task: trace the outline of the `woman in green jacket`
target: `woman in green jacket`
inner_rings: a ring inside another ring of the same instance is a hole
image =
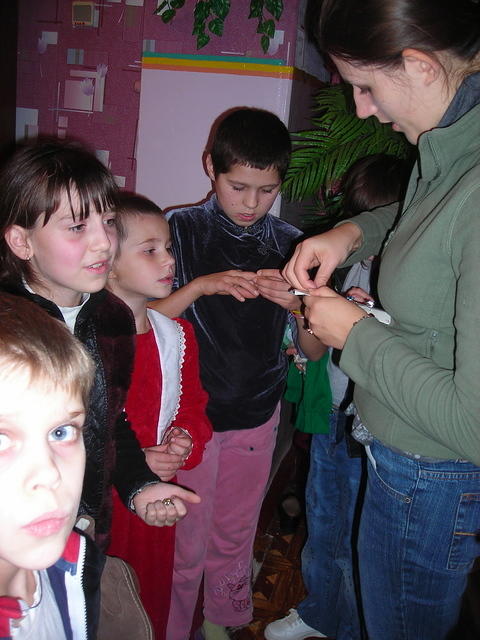
[[[395,207],[363,214],[299,245],[283,273],[294,287],[310,291],[304,299],[311,331],[326,344],[343,349],[340,366],[355,383],[359,436],[367,447],[369,477],[358,542],[363,605],[370,640],[440,640],[456,623],[467,574],[480,550],[477,534],[480,526],[480,297],[478,289],[480,238],[480,2],[474,0],[327,0],[321,6],[318,33],[321,48],[328,53],[346,82],[352,84],[358,117],[374,116],[401,132],[418,147],[418,162],[412,174],[400,218],[395,221]],[[383,306],[393,319],[390,325],[384,325],[325,286],[333,269],[378,253],[383,245],[378,291]],[[319,266],[313,281],[307,270]]]

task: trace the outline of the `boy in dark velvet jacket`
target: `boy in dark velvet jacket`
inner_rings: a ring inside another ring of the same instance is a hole
[[[281,346],[289,310],[298,309],[298,299],[288,292],[288,286],[278,271],[301,231],[268,213],[276,198],[289,163],[291,145],[288,131],[276,115],[259,109],[241,108],[232,111],[220,121],[206,160],[207,171],[216,193],[202,205],[174,210],[169,216],[179,289],[168,298],[154,303],[155,308],[170,316],[182,313],[194,325],[199,346],[202,383],[210,397],[207,412],[214,429],[213,439],[207,446],[202,463],[183,477],[181,470],[177,479],[202,496],[202,508],[192,505],[187,518],[177,528],[172,604],[167,634],[170,640],[182,640],[188,636],[201,579],[204,574],[204,634],[208,637],[227,638],[225,627],[243,625],[252,618],[251,583],[253,540],[270,467],[287,365]]]

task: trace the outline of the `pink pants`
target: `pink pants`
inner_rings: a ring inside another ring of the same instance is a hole
[[[194,469],[177,473],[177,482],[194,490],[203,499],[199,505],[189,505],[187,516],[176,525],[176,541],[171,606],[166,635],[167,640],[188,640],[201,581],[204,576],[204,615],[210,622],[225,626],[236,626],[248,623],[252,618],[251,582],[253,546],[258,520],[271,465],[279,416],[279,406],[265,424],[253,429],[214,433],[212,440],[208,443],[201,463]]]

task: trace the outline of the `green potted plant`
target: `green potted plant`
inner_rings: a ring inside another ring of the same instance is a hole
[[[377,153],[383,153],[405,158],[411,153],[412,147],[403,135],[394,131],[388,124],[381,124],[374,116],[361,121],[356,115],[350,86],[340,84],[327,86],[321,89],[314,99],[312,123],[312,129],[297,132],[292,134],[293,149],[291,162],[281,191],[288,200],[301,202],[309,199],[310,203],[306,208],[306,213],[302,216],[305,227],[321,228],[330,225],[341,217],[341,195],[339,188],[341,179],[351,164],[360,158]]]

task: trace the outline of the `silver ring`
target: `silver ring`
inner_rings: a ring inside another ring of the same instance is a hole
[[[162,502],[165,506],[169,506],[174,505],[174,502],[172,498],[164,498],[162,501]]]

